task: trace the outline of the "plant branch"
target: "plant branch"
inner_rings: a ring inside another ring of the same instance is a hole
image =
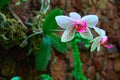
[[[74,69],[73,74],[76,80],[86,80],[86,78],[83,73],[82,68],[82,62],[80,58],[80,55],[79,50],[77,44],[78,43],[72,42],[71,41],[72,48],[72,52],[74,60]]]
[[[28,36],[20,45],[22,47],[24,47],[27,43],[28,39],[29,39],[34,36],[40,34],[44,33],[43,32],[43,31],[39,32],[36,32]]]

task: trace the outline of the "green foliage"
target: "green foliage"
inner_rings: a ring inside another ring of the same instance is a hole
[[[55,20],[55,16],[62,15],[63,13],[61,9],[55,8],[57,9],[52,10],[46,17],[44,23],[43,21],[43,25],[42,28],[45,33],[49,33],[53,30],[57,29],[58,27],[58,26]]]
[[[41,74],[43,75],[39,75],[38,78],[38,79],[43,80],[52,80],[54,79],[47,74]]]
[[[49,40],[48,36],[44,36],[42,41],[40,45],[38,53],[36,54],[35,63],[36,70],[44,70],[47,66],[50,59],[51,46],[50,39]]]
[[[78,47],[76,43],[75,42],[71,42],[72,48],[72,52],[74,61],[74,65],[73,76],[74,76],[76,80],[86,80],[86,78],[83,73],[82,70],[82,62],[80,58],[80,55]]]
[[[44,20],[44,17],[45,15],[41,13],[38,13],[36,17],[35,16],[31,22],[32,26],[32,31],[35,32],[27,37],[26,38],[20,46],[23,47],[28,43],[28,39],[30,41],[28,53],[27,55],[31,54],[32,53],[37,53],[36,56],[35,60],[35,64],[36,70],[44,70],[48,64],[50,57],[50,51],[52,47],[51,44],[52,44],[54,48],[57,48],[55,49],[62,53],[66,53],[67,49],[67,43],[62,43],[60,37],[52,32],[58,28],[56,27],[58,27],[55,20],[55,16],[62,14],[62,10],[61,10],[57,8],[50,12]],[[42,38],[42,42],[41,40]],[[39,46],[41,47],[38,47]]]
[[[10,1],[11,0],[0,0],[0,10],[1,10],[3,6],[7,5]]]
[[[49,36],[51,40],[51,42],[54,48],[60,52],[62,53],[66,53],[67,51],[67,43],[65,43],[61,42],[61,39],[58,35],[54,34],[49,34]]]

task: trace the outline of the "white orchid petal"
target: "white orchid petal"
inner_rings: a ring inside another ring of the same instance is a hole
[[[100,46],[101,48],[100,43],[98,43],[97,50],[98,51],[100,51]]]
[[[78,13],[74,12],[72,12],[68,15],[71,15],[69,16],[75,20],[80,20],[81,18],[81,17]]]
[[[90,51],[93,52],[97,47],[98,49],[99,50],[100,45],[100,41],[101,37],[95,37],[97,38],[93,39],[93,43],[92,43]],[[99,47],[98,48],[98,46],[99,46]]]
[[[98,22],[98,17],[95,15],[88,15],[83,17],[82,16],[81,21],[86,21],[88,27],[92,28],[95,27]]]
[[[74,37],[74,35],[75,33],[73,28],[67,28],[64,32],[61,38],[61,41],[64,42],[71,41]]]
[[[97,27],[93,27],[94,30],[101,36],[106,36],[106,34],[105,30],[101,29]]]
[[[72,26],[73,26],[74,22],[75,21],[71,18],[67,16],[56,16],[55,18],[57,23],[59,26],[60,27],[64,29],[69,28]]]
[[[87,27],[86,32],[84,32],[80,33],[81,36],[86,39],[92,40],[93,38],[93,36],[89,28],[88,29]]]

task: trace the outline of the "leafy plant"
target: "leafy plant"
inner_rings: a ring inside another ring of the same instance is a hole
[[[58,37],[57,33],[53,33],[57,31],[56,29],[58,28],[58,24],[57,26],[55,19],[55,16],[60,15],[62,15],[62,10],[57,8],[53,10],[44,18],[46,19],[43,19],[44,14],[40,15],[42,14],[37,14],[36,16],[30,24],[31,24],[33,32],[33,34],[32,34],[27,37],[26,38],[21,45],[21,47],[23,47],[28,43],[30,42],[29,48],[29,52],[28,54],[32,53],[32,51],[35,55],[35,66],[36,70],[42,70],[46,69],[47,66],[50,59],[51,51],[52,49],[53,51],[52,47],[53,47],[57,50],[62,53],[66,53],[67,49],[67,43],[65,43],[61,42],[61,40],[59,36]]]
[[[52,46],[50,45],[53,45],[55,49],[56,48],[59,52],[64,53],[67,51],[67,44],[65,44],[60,41],[60,36],[59,38],[57,34],[53,34],[54,30],[57,29],[57,25],[55,21],[55,16],[62,14],[62,11],[61,10],[57,8],[58,9],[54,9],[54,10],[50,12],[50,15],[49,13],[47,17],[46,17],[44,22],[43,23],[42,30],[43,28],[43,36],[44,34],[42,42],[40,45],[40,47],[38,53],[37,52],[35,61],[36,67],[36,69],[39,70],[44,70],[47,66],[48,63],[50,59],[51,48]]]

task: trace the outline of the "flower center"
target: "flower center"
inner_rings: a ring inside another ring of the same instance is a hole
[[[85,21],[76,21],[74,25],[74,27],[78,33],[79,32],[82,33],[82,32],[86,32],[86,27],[87,25]]]

